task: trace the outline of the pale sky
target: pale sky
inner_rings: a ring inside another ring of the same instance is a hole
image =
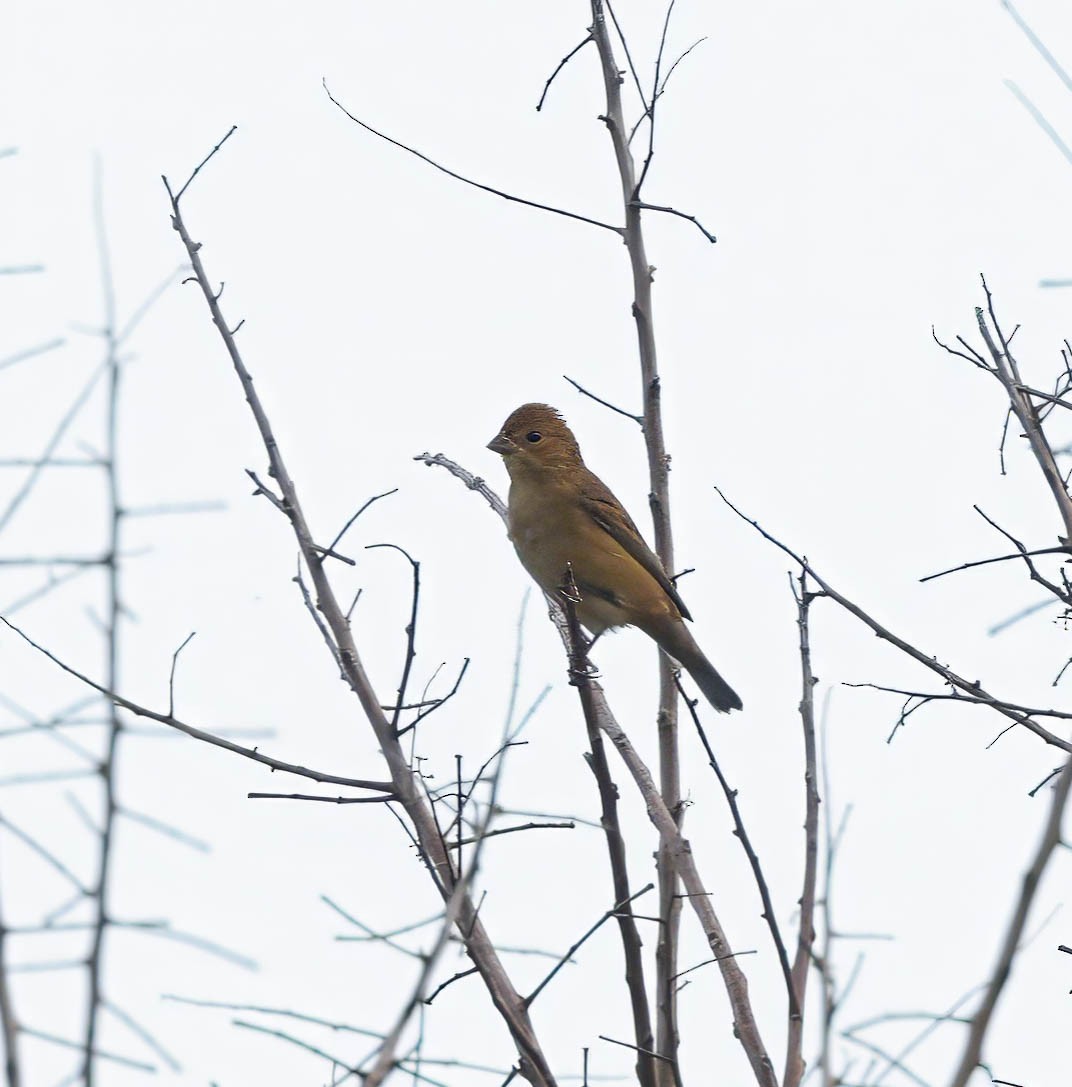
[[[453,774],[456,752],[474,769],[496,748],[508,699],[518,613],[528,582],[495,515],[444,472],[414,464],[414,453],[441,450],[506,493],[505,470],[485,445],[519,402],[545,400],[564,411],[590,464],[649,531],[643,442],[635,425],[575,393],[562,374],[631,411],[641,404],[626,253],[613,234],[464,187],[358,128],[327,100],[321,80],[352,113],[464,175],[527,198],[617,223],[620,202],[594,49],[580,52],[534,111],[547,75],[587,31],[588,5],[427,4],[12,3],[0,55],[0,164],[0,265],[43,264],[43,273],[0,277],[0,359],[62,335],[63,347],[0,372],[0,458],[36,456],[100,358],[101,290],[93,211],[94,161],[99,166],[120,323],[184,259],[159,175],[180,183],[233,124],[239,129],[190,190],[184,213],[225,304],[314,526],[329,538],[367,497],[396,487],[346,537],[357,568],[334,571],[342,596],[363,588],[354,633],[384,702],[397,684],[409,604],[409,567],[377,542],[401,544],[423,564],[416,684],[473,660],[458,696],[429,722],[419,744],[439,782]],[[1054,545],[1061,525],[1026,445],[1011,434],[1002,476],[997,452],[1005,407],[998,384],[932,342],[972,336],[983,271],[1034,385],[1052,385],[1072,295],[1039,280],[1072,278],[1071,166],[1006,85],[1011,80],[1072,143],[1072,97],[998,1],[709,5],[677,4],[667,50],[674,57],[702,36],[662,99],[647,199],[695,214],[719,239],[714,246],[681,218],[647,216],[678,560],[697,638],[744,699],[746,712],[707,723],[767,870],[782,925],[792,931],[802,860],[803,793],[795,616],[784,557],[720,503],[713,484],[891,629],[1010,701],[1061,706],[1072,675],[1051,686],[1071,650],[1053,608],[990,638],[987,629],[1042,598],[1017,564],[985,568],[920,585],[922,575],[1009,549],[973,503],[1033,548]],[[376,929],[427,918],[438,905],[398,826],[382,808],[246,800],[246,792],[316,790],[157,727],[121,742],[120,800],[213,844],[206,856],[130,822],[119,823],[114,890],[117,917],[170,921],[258,961],[256,973],[142,933],[111,933],[105,988],[184,1064],[152,1079],[163,1085],[327,1084],[331,1067],[288,1043],[232,1026],[232,1013],[162,1003],[161,994],[280,1007],[371,1030],[387,1028],[416,976],[416,960],[334,938],[356,932],[319,900],[324,894]],[[172,651],[193,630],[176,682],[177,712],[198,727],[273,729],[266,753],[346,775],[380,777],[383,764],[292,584],[296,548],[284,521],[248,483],[266,457],[197,287],[174,283],[132,336],[122,398],[122,499],[131,506],[222,501],[218,512],[130,521],[121,693],[164,710]],[[833,813],[852,807],[834,891],[839,928],[896,937],[836,947],[841,979],[866,952],[842,1025],[892,1011],[944,1011],[987,976],[1049,799],[1026,795],[1060,760],[1034,737],[1016,730],[988,749],[1003,720],[978,708],[929,706],[887,745],[902,700],[848,682],[940,691],[935,679],[824,600],[814,605],[813,653],[828,716]],[[485,846],[482,915],[497,943],[563,952],[613,903],[602,834],[582,826],[506,836]],[[1031,1087],[1065,1083],[1072,937],[1069,852],[1056,856],[1033,911],[1030,933],[985,1052],[995,1077]],[[521,706],[552,687],[506,766],[502,802],[513,809],[598,818],[581,718],[556,637],[534,597],[524,624]],[[683,732],[688,836],[743,964],[771,1050],[783,1048],[784,991],[748,869],[697,740]],[[559,1075],[579,1074],[586,1045],[596,1074],[629,1076],[631,1053],[598,1039],[631,1035],[615,929],[605,926],[533,1007],[536,1028]],[[100,480],[77,470],[48,476],[0,533],[0,555],[95,554],[104,540]],[[685,1082],[750,1082],[717,973],[705,967],[680,995]],[[426,1017],[427,1053],[508,1069],[514,1053],[477,980],[447,990]],[[92,845],[65,792],[97,812],[94,781],[0,789],[0,809],[89,879]],[[90,573],[12,618],[74,666],[101,676],[100,582]],[[639,632],[604,638],[596,654],[609,700],[636,746],[655,763],[654,652]],[[8,634],[0,638],[0,692],[44,718],[81,696],[81,688]],[[7,924],[31,924],[66,894],[60,879],[0,829],[0,894]],[[16,1003],[26,1025],[77,1039],[81,1021],[80,972],[19,975]],[[1072,64],[1072,12],[1056,0],[1022,0],[1021,13],[1060,61]],[[46,740],[2,739],[0,776],[82,765]],[[623,1],[617,8],[640,72],[650,74],[664,9]],[[650,879],[654,832],[618,765],[636,887]],[[930,1084],[947,1080],[963,1029],[949,1024],[913,1053],[908,1066]],[[29,1083],[60,1084],[78,1056],[25,1038]],[[79,955],[78,937],[12,940],[13,962]],[[354,1062],[368,1041],[260,1018]],[[93,398],[56,453],[100,442],[102,404]],[[40,569],[0,571],[0,607],[45,580]],[[145,1061],[154,1055],[113,1019],[101,1047]],[[532,988],[551,960],[508,954],[519,989]],[[861,1035],[897,1051],[919,1026],[895,1022]],[[707,957],[697,924],[685,916],[682,966]],[[501,1075],[428,1069],[448,1084],[499,1084]],[[104,1087],[146,1083],[146,1073],[101,1064]],[[26,469],[0,469],[0,508],[23,484]],[[839,1060],[864,1077],[869,1054],[839,1040]],[[451,950],[442,976],[468,965]],[[19,721],[0,707],[0,731]]]

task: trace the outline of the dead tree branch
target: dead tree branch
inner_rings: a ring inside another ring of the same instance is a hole
[[[814,700],[814,691],[817,681],[812,669],[809,618],[811,601],[815,598],[808,587],[806,574],[802,572],[794,592],[797,605],[802,688],[799,710],[802,724],[805,762],[805,858],[802,892],[798,903],[800,911],[797,947],[793,962],[790,982],[798,1013],[795,1018],[790,1008],[787,1036],[787,1051],[783,1087],[798,1087],[804,1077],[805,1067],[803,1049],[807,983],[815,938],[814,922],[817,884],[820,796],[818,790],[818,768]]]
[[[555,1080],[522,1000],[512,984],[477,913],[477,908],[464,888],[456,900],[453,896],[459,877],[438,828],[431,806],[412,772],[395,731],[366,672],[343,609],[332,588],[281,451],[254,382],[242,358],[200,255],[201,245],[193,241],[182,216],[179,200],[164,178],[171,205],[172,223],[188,254],[198,283],[253,415],[270,463],[270,475],[276,484],[314,587],[316,604],[334,640],[345,679],[357,697],[388,766],[394,792],[405,811],[428,868],[445,903],[455,902],[458,931],[464,935],[467,952],[477,967],[496,1008],[508,1028],[518,1049],[521,1074],[536,1087],[554,1087]]]
[[[1030,864],[1023,874],[1019,896],[1005,933],[999,955],[980,1006],[973,1016],[964,1049],[950,1087],[965,1087],[981,1061],[984,1042],[993,1016],[1005,985],[1009,978],[1035,895],[1050,859],[1060,843],[1062,819],[1072,784],[1072,759],[1068,759],[1054,787],[1049,811],[1041,839]]]
[[[625,218],[624,238],[632,276],[633,292],[632,311],[635,323],[641,375],[644,434],[649,473],[649,497],[654,533],[655,551],[667,572],[675,569],[669,488],[669,460],[664,439],[661,410],[661,384],[657,361],[652,292],[653,271],[648,261],[639,200],[640,184],[632,154],[622,101],[620,73],[605,18],[603,0],[591,0],[592,25],[590,31],[596,42],[602,72],[606,106],[604,120],[616,161]],[[656,954],[657,1021],[655,1051],[666,1058],[669,1069],[677,1068],[676,988],[671,980],[678,973],[678,942],[681,907],[678,879],[664,843],[658,858],[661,925]],[[657,715],[661,799],[679,824],[683,816],[681,791],[677,692],[670,660],[659,651],[659,698]],[[640,93],[654,139],[654,102],[649,106]],[[660,1086],[673,1083],[661,1061],[657,1073]],[[641,83],[629,58],[638,90]]]
[[[738,516],[784,553],[793,559],[820,587],[823,593],[867,626],[877,635],[940,676],[946,682],[971,696],[976,701],[989,707],[1032,732],[1046,743],[1072,754],[1072,743],[1042,726],[1029,715],[1019,711],[1014,704],[1001,700],[987,692],[978,681],[969,681],[880,624],[860,607],[841,594],[819,575],[810,562],[769,533],[735,506],[719,488],[715,487],[715,491],[726,505]]]

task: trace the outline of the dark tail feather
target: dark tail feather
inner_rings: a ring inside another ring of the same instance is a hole
[[[714,709],[723,713],[744,708],[741,699],[705,656],[683,621],[678,621],[669,632],[661,632],[656,640],[664,651],[679,662],[690,675]]]
[[[688,663],[682,662],[709,702],[718,712],[726,712],[743,709],[743,703],[738,695],[723,678],[717,670],[702,655],[698,660]]]

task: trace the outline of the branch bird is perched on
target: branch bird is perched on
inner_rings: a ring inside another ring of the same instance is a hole
[[[630,625],[640,628],[688,671],[713,707],[720,712],[743,708],[741,700],[705,656],[683,621],[692,618],[660,561],[644,541],[631,518],[606,485],[585,466],[576,439],[559,413],[545,404],[524,404],[512,413],[487,448],[502,455],[510,477],[508,531],[522,564],[544,591],[554,596],[570,568],[581,598],[576,608],[578,620],[596,636],[609,628]]]

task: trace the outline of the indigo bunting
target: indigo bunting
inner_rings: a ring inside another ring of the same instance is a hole
[[[510,478],[507,531],[523,566],[547,594],[556,594],[570,569],[580,598],[575,611],[580,622],[596,636],[613,627],[637,626],[688,671],[712,706],[721,712],[742,708],[742,701],[708,660],[684,623],[692,617],[655,553],[648,547],[630,516],[604,483],[586,467],[574,435],[555,408],[536,403],[522,405],[509,416],[488,448],[502,456]]]

